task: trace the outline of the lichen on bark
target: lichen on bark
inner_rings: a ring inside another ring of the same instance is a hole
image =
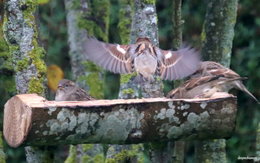
[[[256,132],[256,155],[259,159],[258,162],[260,159],[260,122],[258,122],[258,124]]]
[[[16,71],[15,74],[16,88],[18,93],[28,93],[26,92],[41,94],[39,95],[44,95],[45,91],[44,89],[45,87],[44,83],[46,78],[45,79],[46,67],[43,58],[45,54],[44,50],[38,45],[37,40],[38,39],[37,26],[35,21],[34,16],[37,6],[37,2],[30,0],[24,0],[20,1],[6,1],[7,15],[4,30],[9,47],[10,52],[13,58],[13,65]]]
[[[232,44],[234,35],[234,28],[236,21],[238,0],[213,0],[211,1],[207,1],[207,10],[202,33],[201,38],[203,46],[202,51],[202,55],[204,60],[210,60],[219,62],[228,67],[229,67],[230,63],[231,55]]]
[[[3,142],[3,136],[1,131],[0,134],[0,161],[1,163],[5,163],[6,161],[5,162],[6,156],[4,151]]]
[[[103,71],[98,67],[89,61],[88,61],[81,55],[85,53],[84,52],[84,48],[82,43],[86,42],[87,35],[94,36],[104,41],[108,41],[108,33],[109,13],[110,15],[109,6],[110,4],[108,0],[96,1],[91,2],[93,3],[87,3],[87,1],[83,1],[80,3],[74,0],[67,0],[65,4],[66,5],[67,15],[68,28],[70,48],[70,53],[73,75],[74,73],[74,78],[81,87],[86,89],[90,91],[90,95],[96,98],[104,98],[103,89],[103,84],[102,80],[103,76]],[[94,69],[96,71],[91,71]]]
[[[87,55],[84,51],[84,43],[87,39],[88,36],[94,36],[104,41],[108,41],[108,27],[110,10],[110,4],[108,0],[92,1],[88,1],[66,0],[65,4],[67,12],[67,20],[69,41],[70,51],[69,53],[71,61],[73,76],[74,79],[78,85],[86,90],[88,90],[90,95],[95,98],[100,99],[104,98],[103,87],[103,70],[99,67],[95,65],[91,62],[86,60],[86,58],[82,55]],[[74,146],[77,153],[77,161],[86,162],[86,160],[98,161],[104,159],[103,149],[101,145],[93,145],[79,144],[81,145]],[[71,154],[68,158],[69,159],[75,155]],[[92,148],[86,151],[87,146]]]
[[[201,35],[202,45],[202,56],[204,60],[209,60],[219,62],[225,66],[229,67],[231,59],[232,44],[234,35],[234,26],[236,22],[237,10],[238,0],[212,0],[207,2],[207,8],[206,15],[203,28]],[[212,140],[197,142],[195,146],[196,156],[196,162],[223,162],[223,163],[227,162],[226,154],[225,149],[225,143],[226,145],[225,139],[221,139],[217,140]]]
[[[38,37],[37,26],[35,18],[35,13],[38,5],[37,1],[31,0],[9,0],[5,2],[6,8],[6,13],[4,25],[4,32],[7,43],[9,47],[10,56],[12,57],[12,65],[14,69],[16,88],[17,93],[21,94],[24,93],[36,93],[43,96],[45,95],[46,66],[43,59],[45,52],[38,44]],[[50,158],[46,151],[42,151],[35,147],[26,147],[27,162],[40,162]]]

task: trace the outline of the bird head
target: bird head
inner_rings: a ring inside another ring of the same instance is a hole
[[[144,38],[137,38],[136,43],[138,45],[136,49],[136,53],[137,55],[144,54],[149,54],[154,55],[155,53],[153,49],[153,46],[151,42],[147,37],[142,37]]]
[[[151,43],[150,39],[146,37],[139,37],[138,39],[137,37],[136,43],[143,42],[147,42]]]
[[[63,79],[59,81],[58,87],[58,91],[62,91],[61,90],[65,92],[74,88],[75,87],[75,83],[71,81],[66,79]]]

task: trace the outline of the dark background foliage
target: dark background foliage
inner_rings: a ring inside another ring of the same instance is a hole
[[[244,82],[247,88],[260,100],[260,12],[260,3],[256,0],[239,0],[237,23],[235,27],[235,37],[233,44],[231,67],[234,70],[242,76],[248,77],[248,79]],[[39,24],[41,42],[47,52],[47,56],[46,59],[47,65],[55,64],[62,68],[65,73],[65,78],[71,78],[70,65],[68,53],[69,48],[67,41],[66,16],[63,0],[53,0],[45,4],[41,4],[39,8],[38,20]],[[227,154],[229,161],[234,162],[236,161],[238,156],[255,156],[255,133],[257,124],[259,120],[260,114],[259,112],[260,106],[258,105],[246,95],[241,92],[234,92],[238,97],[238,107],[237,126],[233,136],[227,140]],[[200,36],[204,19],[205,11],[205,5],[203,0],[184,0],[182,10],[183,18],[185,22],[183,26],[183,40],[197,48],[201,47]],[[157,1],[157,8],[158,18],[160,47],[164,49],[172,49],[172,38],[174,37],[172,34],[172,1]],[[118,21],[118,9],[119,11],[118,1],[114,0],[111,0],[110,34],[109,37],[109,42],[119,42],[119,38],[116,34]],[[11,150],[8,150],[8,162],[21,162],[24,158],[20,149],[15,151]],[[108,81],[119,80],[116,76],[110,74],[105,76]],[[111,98],[108,91],[106,91],[106,97]],[[192,154],[189,153],[186,158],[191,157]],[[113,85],[107,85],[110,89]],[[117,88],[112,89],[117,90]]]

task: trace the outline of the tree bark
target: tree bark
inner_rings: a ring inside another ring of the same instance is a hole
[[[44,49],[38,45],[38,40],[37,28],[34,15],[37,7],[37,2],[32,1],[6,0],[6,17],[7,19],[5,23],[5,35],[13,61],[13,66],[15,71],[15,75],[16,89],[18,93],[36,93],[40,95],[45,95],[45,85],[44,83],[46,79],[45,75],[46,73],[46,68],[45,64],[43,60],[45,53]],[[27,161],[29,162],[32,160],[39,162],[43,162],[46,157],[43,151],[38,148],[34,147],[26,147],[25,149],[27,153]],[[35,155],[32,157],[30,154]],[[36,160],[32,158],[37,158]],[[33,151],[33,153],[30,152]]]
[[[173,0],[173,48],[175,49],[179,49],[182,43],[182,25],[184,21],[182,19],[181,13],[182,9],[181,8],[182,4],[182,0]],[[182,163],[184,162],[185,148],[185,142],[183,141],[177,141],[171,144],[174,145],[173,157],[173,161],[176,163]],[[183,81],[181,80],[174,82],[174,86],[175,88],[180,85]]]
[[[1,131],[0,133],[0,161],[1,163],[5,163],[6,161],[6,155],[4,151],[3,142],[3,136]]]
[[[230,65],[232,45],[234,34],[234,28],[236,21],[238,0],[207,0],[207,8],[205,20],[203,30],[201,35],[202,43],[202,55],[204,60],[209,60],[219,62],[228,67]]]
[[[237,9],[238,1],[236,0],[213,0],[211,1],[207,1],[207,7],[206,16],[203,29],[201,36],[203,45],[202,46],[202,55],[204,60],[209,60],[219,62],[223,64],[224,66],[229,67],[231,58],[232,43],[234,35],[234,26],[236,22]],[[227,162],[225,147],[225,139],[218,140],[213,140],[197,142],[195,144],[195,152],[196,162],[200,163],[201,162],[208,162],[206,161],[215,162],[223,162],[223,163]]]
[[[104,98],[103,89],[103,74],[100,68],[90,62],[85,60],[83,54],[85,55],[83,44],[86,40],[88,35],[94,35],[100,38],[104,41],[108,41],[108,30],[109,4],[108,0],[101,0],[103,1],[89,3],[85,0],[79,2],[76,0],[66,0],[65,4],[67,12],[67,19],[68,31],[70,50],[69,54],[71,59],[72,71],[74,75],[74,78],[79,86],[89,91],[90,95],[96,98]],[[77,155],[70,154],[67,160],[77,160],[83,162],[87,161],[85,159],[100,161],[104,161],[104,154],[102,145],[95,144],[84,144],[76,146]],[[70,150],[71,153],[75,150]],[[71,149],[75,149],[72,146]],[[102,7],[102,12],[100,11]]]
[[[4,12],[5,12],[4,7],[4,1],[0,1],[0,48],[0,93],[1,91],[0,98],[0,108],[3,108],[4,106],[4,102],[8,100],[11,96],[15,94],[15,86],[13,74],[14,72],[12,65],[12,58],[9,52],[9,49],[7,44],[4,38],[3,28],[4,18],[5,17]],[[2,132],[0,132],[0,162],[5,162],[6,156],[6,155],[4,151],[3,142]],[[0,116],[1,121],[0,125],[2,125],[2,121],[3,113],[2,110]]]
[[[260,161],[260,122],[258,122],[257,130],[256,135],[256,156],[258,160],[255,160],[255,162]]]
[[[173,48],[175,49],[179,49],[182,43],[182,24],[185,22],[182,20],[182,16],[181,12],[182,10],[181,8],[182,4],[182,0],[173,0]]]
[[[136,162],[138,154],[140,148],[142,148],[142,145],[117,145],[109,144],[106,156],[106,161],[107,163],[118,162]],[[120,0],[119,2],[120,8],[119,12],[119,16],[118,31],[121,42],[121,44],[129,44],[130,42],[131,27],[133,10],[132,12],[133,6],[130,0]],[[134,96],[135,95],[131,93],[130,89],[123,81],[127,79],[133,75],[129,75],[121,74],[120,81],[120,87],[121,91],[119,93],[119,98],[122,99],[126,98],[124,99],[130,98]]]
[[[158,36],[157,18],[155,2],[154,0],[151,1],[135,0],[134,6],[134,11],[131,30],[130,41],[131,43],[135,43],[135,42],[138,37],[146,37],[150,39],[153,44],[157,46],[159,45]],[[121,75],[119,98],[133,98],[142,97],[146,98],[153,97],[163,97],[163,83],[159,77],[155,77],[156,80],[152,82],[145,82],[137,84],[135,80],[135,74],[131,74],[129,75]],[[151,159],[156,157],[162,154],[157,150],[153,150],[149,149],[146,149],[145,153],[150,153]]]
[[[163,98],[131,99],[80,101],[49,101],[35,94],[21,94],[13,97],[6,103],[4,111],[4,136],[10,146],[16,147],[22,144],[29,145],[45,145],[91,143],[102,143],[121,144],[151,142],[162,142],[172,140],[186,139],[188,140],[218,138],[229,137],[234,129],[236,113],[236,98],[231,95],[222,95],[217,98],[201,99],[182,99],[178,100]]]
[[[73,6],[76,2],[73,0],[65,0],[65,6],[67,15],[66,16],[67,25],[68,33],[69,53],[71,65],[72,72],[74,80],[76,80],[78,85],[82,88],[86,90],[89,90],[89,86],[85,84],[85,80],[78,80],[81,78],[88,75],[88,71],[86,71],[83,61],[85,60],[84,56],[82,55],[84,51],[83,48],[83,43],[86,41],[87,37],[87,31],[78,27],[78,20],[83,9],[79,6]],[[89,12],[88,4],[85,2],[81,5]]]
[[[153,44],[158,46],[159,42],[158,41],[158,36],[157,17],[155,3],[155,1],[151,1],[150,3],[140,0],[135,0],[134,7],[134,13],[131,30],[131,37],[130,41],[131,43],[135,43],[136,39],[139,37],[146,37],[150,39]],[[120,89],[119,98],[133,98],[142,97],[146,98],[151,97],[163,97],[163,94],[162,89],[163,87],[162,82],[159,77],[153,82],[144,82],[140,84],[137,84],[133,79],[135,78],[135,74],[131,74],[129,75],[121,75]]]

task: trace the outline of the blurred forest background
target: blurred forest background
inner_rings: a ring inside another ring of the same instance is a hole
[[[239,0],[237,23],[235,27],[235,37],[233,43],[231,65],[231,69],[235,71],[240,75],[249,78],[244,83],[249,90],[260,100],[260,10],[260,4],[258,0]],[[41,44],[47,52],[46,59],[47,67],[54,64],[63,70],[65,78],[72,79],[72,74],[71,72],[67,31],[65,6],[63,0],[39,0],[38,18],[38,22]],[[241,92],[234,92],[238,97],[238,109],[237,126],[233,136],[227,140],[227,157],[230,162],[235,162],[238,156],[255,156],[255,150],[256,130],[260,117],[260,106],[258,105],[246,95]],[[201,48],[201,33],[206,10],[203,0],[183,0],[182,15],[185,22],[183,26],[183,41],[197,48]],[[172,1],[157,1],[156,4],[158,19],[159,36],[160,48],[165,49],[172,49],[173,42],[172,27]],[[110,0],[109,36],[109,43],[119,43],[121,38],[117,35],[119,19],[118,17],[119,5],[117,0]],[[8,148],[7,152],[8,162],[23,162],[25,159],[23,148],[13,149]],[[119,86],[112,85],[116,82],[107,82],[104,86],[105,90],[105,98],[117,98]],[[13,94],[9,94],[0,89],[1,94],[0,107],[2,108],[6,101]],[[106,81],[117,81],[119,84],[119,76],[111,73],[106,73]],[[15,89],[14,82],[3,83],[2,76],[0,76],[0,85],[4,85],[11,89]],[[188,151],[187,157],[193,156],[193,151]],[[171,84],[167,83],[166,92],[171,88]],[[53,100],[53,93],[49,93],[49,99]],[[62,71],[59,75],[63,76]]]

